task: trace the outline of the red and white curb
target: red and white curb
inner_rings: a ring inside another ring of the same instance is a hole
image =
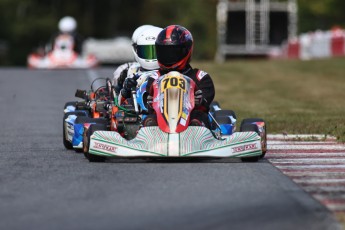
[[[337,143],[335,137],[327,137],[323,135],[268,135],[268,149],[266,157],[273,165],[299,185],[307,192],[333,212],[345,212],[345,144]]]

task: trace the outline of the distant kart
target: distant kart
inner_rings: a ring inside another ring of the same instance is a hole
[[[240,128],[240,132],[234,132],[235,128],[234,122],[236,117],[232,110],[224,110],[221,112],[216,112],[221,110],[217,104],[213,103],[213,109],[210,115],[214,128],[210,129],[199,126],[189,126],[190,115],[194,107],[194,93],[195,83],[192,79],[177,72],[171,72],[157,79],[154,84],[154,94],[153,107],[157,116],[158,126],[142,127],[137,131],[137,135],[132,139],[128,140],[122,136],[117,132],[109,131],[102,125],[97,124],[89,126],[88,130],[84,134],[84,153],[90,162],[98,162],[103,161],[108,157],[141,158],[213,158],[236,157],[240,158],[244,161],[257,161],[264,156],[266,149],[266,127],[265,122],[261,119],[247,119],[243,121]]]
[[[29,68],[38,69],[79,69],[90,68],[94,67],[98,65],[98,61],[94,55],[81,56],[76,53],[73,49],[74,44],[73,37],[69,35],[60,35],[56,38],[53,50],[43,56],[36,53],[30,54],[27,61]]]

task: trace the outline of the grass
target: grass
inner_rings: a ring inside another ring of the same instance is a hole
[[[335,213],[337,214],[335,215],[337,219],[341,222],[343,229],[345,229],[345,213],[343,212],[337,212],[339,213]]]
[[[345,142],[345,58],[335,58],[331,59],[306,61],[290,60],[237,60],[228,61],[222,64],[218,64],[210,62],[198,62],[192,63],[193,66],[204,70],[212,76],[216,89],[216,95],[215,100],[221,103],[222,108],[231,109],[235,111],[240,122],[243,118],[254,117],[259,117],[265,119],[268,125],[268,133],[318,134],[333,135],[341,141]]]

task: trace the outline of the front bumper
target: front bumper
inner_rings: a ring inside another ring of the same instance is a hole
[[[215,138],[209,129],[202,127],[190,127],[184,132],[176,134],[169,134],[162,131],[157,127],[144,127],[139,130],[137,137],[129,141],[121,137],[117,132],[107,131],[97,131],[91,136],[89,152],[91,154],[110,157],[192,157],[242,157],[257,156],[262,155],[260,137],[256,132],[237,132],[220,140]]]

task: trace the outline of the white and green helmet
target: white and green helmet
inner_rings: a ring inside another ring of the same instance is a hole
[[[143,28],[139,27],[134,33],[132,37],[133,45],[133,51],[135,58],[135,60],[139,63],[141,67],[147,70],[154,70],[159,68],[159,67],[156,56],[155,45],[155,41],[158,35],[162,30],[162,28],[146,25],[147,26],[143,26]],[[135,32],[139,29],[140,28],[139,32]]]

